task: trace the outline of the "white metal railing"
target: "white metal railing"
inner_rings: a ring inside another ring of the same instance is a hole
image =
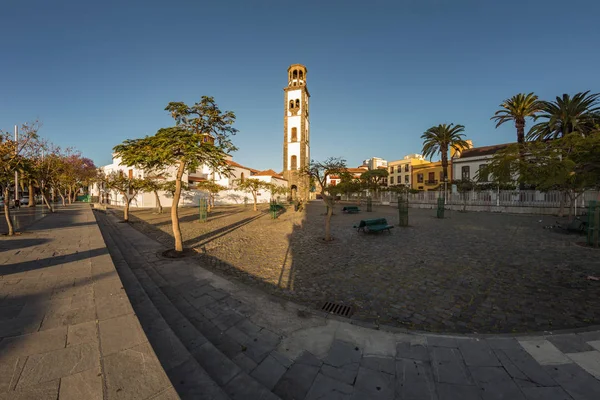
[[[565,193],[557,191],[544,192],[528,190],[521,191],[517,190],[504,190],[498,191],[490,190],[488,191],[471,191],[462,193],[456,192],[449,192],[446,204],[452,205],[483,206],[520,207],[540,207],[557,208],[561,206],[567,207],[570,202],[569,198]],[[442,191],[424,191],[417,193],[412,193],[408,194],[409,204],[429,204],[433,205],[437,204],[438,198],[444,195]],[[394,192],[381,192],[371,194],[371,199],[375,204],[396,203],[398,198],[399,194]],[[590,200],[597,200],[599,195],[599,191],[586,191],[577,197],[575,204],[578,208],[586,206]],[[352,193],[354,194],[340,196],[342,201],[360,201],[365,202],[369,196],[365,193]]]

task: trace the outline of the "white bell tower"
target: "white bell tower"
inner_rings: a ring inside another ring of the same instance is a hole
[[[310,150],[309,93],[306,85],[307,69],[303,64],[293,64],[288,69],[288,85],[284,90],[284,127],[283,170],[284,178],[288,180],[292,198],[305,200],[309,200],[310,179],[306,176],[300,176],[299,171],[310,164]]]

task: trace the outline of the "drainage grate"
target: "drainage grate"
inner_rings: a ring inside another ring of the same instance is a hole
[[[345,317],[350,317],[353,313],[353,307],[331,302],[325,302],[321,308],[321,310],[329,313],[334,314]]]

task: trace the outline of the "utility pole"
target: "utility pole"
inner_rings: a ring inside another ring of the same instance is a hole
[[[15,192],[14,196],[15,206],[16,206],[18,199],[18,173],[19,172],[15,171]],[[16,124],[14,128],[15,142],[15,148],[16,156],[18,156],[18,127]]]

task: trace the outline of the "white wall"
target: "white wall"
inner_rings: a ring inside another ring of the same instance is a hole
[[[462,167],[469,166],[470,175],[469,179],[473,180],[477,180],[480,165],[489,163],[493,156],[494,155],[488,155],[486,156],[473,157],[465,158],[455,159],[452,164],[452,176],[454,180],[458,180],[462,179]],[[491,175],[488,179],[492,179]]]

